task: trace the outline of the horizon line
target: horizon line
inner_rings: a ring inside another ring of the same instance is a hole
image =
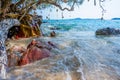
[[[88,19],[96,19],[101,20],[101,18],[81,18],[77,17],[79,18],[69,18],[57,19],[42,19],[45,20],[64,20],[77,19],[81,20]],[[112,20],[116,19],[120,20],[120,17],[116,17],[108,19],[103,18],[103,20]]]

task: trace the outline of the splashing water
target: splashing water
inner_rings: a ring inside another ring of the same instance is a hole
[[[67,76],[66,80],[72,80],[72,79],[68,71],[64,72],[68,75]]]
[[[74,20],[69,20],[67,21],[60,21],[60,23],[58,24],[56,24],[56,27],[61,27],[58,25],[62,23],[61,22],[63,22],[64,25],[65,26],[60,29],[54,31],[58,34],[57,36],[52,38],[48,37],[43,37],[39,39],[47,42],[50,41],[54,43],[55,43],[58,48],[58,51],[53,49],[52,51],[53,51],[54,56],[53,56],[49,58],[38,61],[22,67],[23,68],[16,68],[16,69],[12,71],[12,70],[8,73],[9,77],[9,80],[27,80],[31,79],[38,80],[120,80],[120,38],[119,36],[103,37],[105,36],[99,37],[95,35],[95,30],[102,27],[102,28],[105,27],[112,26],[110,27],[120,28],[120,21],[110,21],[90,20],[78,20],[80,21]],[[46,28],[45,33],[48,29],[50,31],[50,27]],[[75,24],[72,26],[67,26],[71,24]],[[55,25],[55,23],[55,22],[50,23]]]
[[[1,75],[0,75],[2,79],[6,79],[7,77],[6,73],[7,65],[7,55],[6,50],[5,41],[7,38],[8,31],[12,26],[16,25],[20,25],[19,21],[15,19],[6,19],[0,22],[0,61],[1,71]]]
[[[79,59],[78,56],[79,53],[78,52],[77,50],[74,50],[74,54],[75,53],[78,53],[76,56],[76,54],[75,55],[78,59],[81,65],[80,66],[78,70],[76,71],[79,72],[81,73],[81,80],[86,80],[84,75],[83,68],[83,63],[80,57]]]
[[[66,54],[71,52],[71,49],[73,49],[73,53],[69,55],[74,55],[77,59],[80,65],[77,71],[77,72],[81,73],[78,75],[82,77],[81,78],[80,80],[120,80],[120,51],[119,53],[120,47],[120,40],[119,36],[103,37],[105,36],[100,37],[95,35],[95,32],[97,29],[109,27],[116,28],[120,28],[120,21],[114,20],[116,21],[108,20],[102,20],[104,21],[98,20],[63,20],[59,21],[49,21],[50,24],[54,26],[52,27],[58,27],[62,29],[58,30],[54,30],[58,33],[58,36],[55,38],[50,40],[60,44],[59,46],[63,49],[64,52],[61,51],[61,53],[67,52],[66,53]],[[69,75],[70,70],[68,68],[68,72],[67,74],[69,79],[71,79],[71,77],[73,76]],[[66,48],[67,46],[67,50]]]

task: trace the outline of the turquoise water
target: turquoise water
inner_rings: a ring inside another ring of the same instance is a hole
[[[61,53],[68,54],[76,57],[81,65],[79,67],[77,71],[81,73],[81,79],[79,80],[120,80],[120,37],[118,36],[111,36],[107,37],[103,36],[96,36],[95,33],[96,30],[102,28],[110,27],[112,28],[116,28],[120,29],[120,21],[118,20],[91,20],[86,19],[84,20],[50,20],[45,23],[42,24],[41,29],[42,29],[44,34],[46,34],[46,37],[43,38],[46,40],[50,40],[55,43],[58,44],[59,48],[61,48]],[[53,30],[56,32],[57,36],[54,38],[47,37],[52,30],[50,29],[53,28],[57,28],[55,27],[60,28],[57,30]]]
[[[83,31],[94,31],[100,28],[111,27],[116,28],[120,28],[120,21],[118,20],[99,20],[95,19],[97,20],[93,19],[89,19],[77,20],[72,19],[74,20],[51,20],[47,21],[49,24],[55,27],[61,28],[61,30],[69,30],[75,28],[76,30]]]

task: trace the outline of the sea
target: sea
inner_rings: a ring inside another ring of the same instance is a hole
[[[46,34],[44,35],[49,36],[49,33],[53,31],[55,31],[56,35],[56,37],[52,38],[47,38],[47,39],[52,41],[59,45],[61,48],[61,54],[67,54],[66,57],[68,60],[69,62],[69,55],[76,57],[78,61],[77,61],[79,64],[79,68],[78,66],[77,72],[80,72],[81,78],[77,80],[120,80],[120,37],[119,35],[115,36],[114,35],[110,36],[96,36],[95,31],[99,29],[110,27],[111,28],[120,29],[120,20],[109,20],[91,19],[67,19],[65,20],[47,20],[40,26],[42,26],[43,34]],[[68,76],[71,77],[67,80],[74,80],[71,75]],[[67,67],[66,71],[70,72],[69,67],[65,66]]]
[[[11,80],[120,80],[120,36],[118,35],[104,36],[98,36],[95,34],[95,30],[109,27],[111,28],[120,29],[120,20],[109,20],[91,19],[66,19],[62,20],[44,20],[40,28],[41,29],[44,36],[37,39],[44,41],[50,41],[57,47],[52,50],[52,53],[51,57],[40,60],[27,65],[21,67],[17,67],[14,69],[8,72],[8,79]],[[50,33],[53,31],[56,33],[56,37],[50,37]]]

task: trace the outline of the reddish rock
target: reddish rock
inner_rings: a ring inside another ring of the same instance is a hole
[[[20,56],[19,58],[16,54],[13,53],[13,54],[8,55],[8,67],[12,67],[18,65],[18,61],[20,60]]]
[[[21,58],[21,59],[18,64],[19,65],[23,65],[36,61],[50,56],[50,52],[49,49],[46,48],[46,47],[39,43],[40,44],[37,44],[38,42],[34,40],[28,45],[27,50],[23,55]]]
[[[38,60],[42,59],[46,57],[49,57],[50,56],[50,52],[46,49],[41,49],[37,47],[33,47],[33,48],[27,50],[22,57],[19,63],[19,65],[24,65]]]
[[[9,67],[18,65],[19,66],[31,63],[38,60],[51,56],[49,55],[51,54],[50,51],[52,48],[57,48],[56,45],[49,41],[48,42],[44,42],[38,41],[34,39],[33,39],[31,43],[27,46],[27,49],[24,48],[20,46],[15,46],[11,47],[8,51],[9,52],[8,57],[8,65]]]
[[[22,53],[27,49],[22,48],[24,47],[18,46],[12,46],[14,47],[10,48],[8,52],[9,52],[8,57],[8,65],[9,67],[18,65],[18,61],[20,60]]]

